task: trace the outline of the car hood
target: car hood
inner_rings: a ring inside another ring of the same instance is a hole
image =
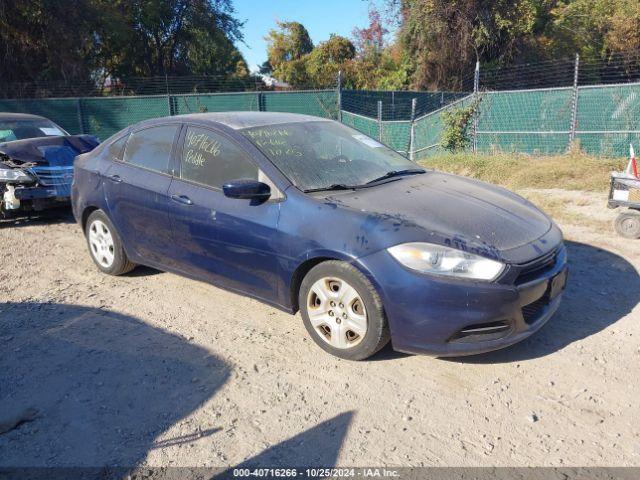
[[[385,237],[386,243],[395,244],[410,241],[423,241],[446,245],[504,261],[518,263],[525,262],[544,254],[556,247],[561,240],[561,232],[548,217],[532,204],[521,197],[502,188],[482,182],[454,175],[431,171],[427,173],[409,177],[405,177],[377,186],[354,191],[335,193],[327,197],[327,201],[365,216],[362,228],[370,235],[376,231]]]
[[[69,136],[54,136],[40,137],[15,141],[0,143],[0,159],[10,160],[14,165],[18,166],[23,163],[43,164],[47,164],[51,163],[52,158],[62,158],[60,157],[72,158],[76,155],[87,152],[95,148],[100,143],[97,139],[90,135],[71,135]],[[69,155],[59,155],[62,151]]]

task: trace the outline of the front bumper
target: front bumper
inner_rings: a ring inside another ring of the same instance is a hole
[[[411,271],[402,266],[385,251],[360,258],[358,262],[374,283],[381,295],[391,332],[393,348],[400,351],[438,356],[458,356],[482,353],[510,346],[525,339],[541,328],[553,315],[559,307],[567,277],[567,260],[566,249],[562,246],[558,249],[553,265],[541,271],[532,279],[528,277],[526,283],[510,284],[479,282],[442,278]]]
[[[12,195],[19,201],[19,206],[11,208],[3,208],[5,215],[13,213],[22,213],[32,211],[40,211],[52,208],[55,208],[70,204],[70,196],[61,195],[60,190],[46,186],[36,185],[16,185]]]
[[[70,202],[70,196],[61,195],[57,189],[44,186],[35,186],[31,187],[15,188],[15,197],[22,201],[30,200],[47,199],[54,201],[66,202]]]

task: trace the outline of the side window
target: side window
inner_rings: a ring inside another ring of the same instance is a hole
[[[127,134],[113,142],[107,147],[109,155],[113,158],[120,160],[122,160],[123,156],[123,149],[126,142],[130,135]]]
[[[169,167],[171,151],[178,125],[163,125],[165,126],[152,127],[131,133],[125,147],[124,160],[125,162],[163,173],[169,173]]]
[[[207,129],[189,126],[187,130],[183,147],[180,178],[216,188],[222,188],[223,184],[228,181],[241,178],[258,179],[259,173],[258,167],[252,162],[244,151],[232,141],[224,136]]]

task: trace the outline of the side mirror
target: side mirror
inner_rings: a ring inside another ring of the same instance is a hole
[[[270,186],[260,181],[249,179],[239,179],[230,181],[223,185],[223,189],[224,195],[230,198],[243,199],[247,199],[259,202],[266,201],[271,195],[271,191]]]

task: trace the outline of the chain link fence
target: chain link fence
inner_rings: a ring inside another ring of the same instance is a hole
[[[269,91],[136,96],[82,97],[72,98],[10,99],[0,99],[0,111],[28,113],[44,116],[51,119],[72,134],[91,134],[103,140],[133,123],[152,118],[180,114],[231,111],[269,111],[301,113],[327,118],[338,119],[338,94],[336,90],[309,90],[307,91]]]
[[[477,69],[473,79],[473,92],[360,91],[340,89],[339,78],[335,89],[288,89],[286,85],[269,86],[259,78],[223,79],[215,77],[158,77],[67,86],[54,83],[0,85],[0,111],[31,113],[48,117],[73,134],[88,133],[103,139],[132,124],[149,118],[190,113],[230,111],[269,111],[299,113],[340,120],[415,160],[442,152],[443,113],[480,101],[474,117],[470,145],[478,152],[505,151],[544,155],[562,153],[576,146],[591,154],[606,156],[626,156],[629,143],[640,143],[640,77],[640,70],[622,70],[621,64],[608,62],[605,68],[586,61],[581,68],[577,58],[571,62],[565,60],[537,65],[527,65],[505,71],[489,70],[483,83],[481,72]],[[499,89],[507,79],[514,85],[556,81],[564,85],[573,77],[573,85],[551,88]],[[628,83],[604,85],[580,85],[581,81],[593,83],[599,77]]]

